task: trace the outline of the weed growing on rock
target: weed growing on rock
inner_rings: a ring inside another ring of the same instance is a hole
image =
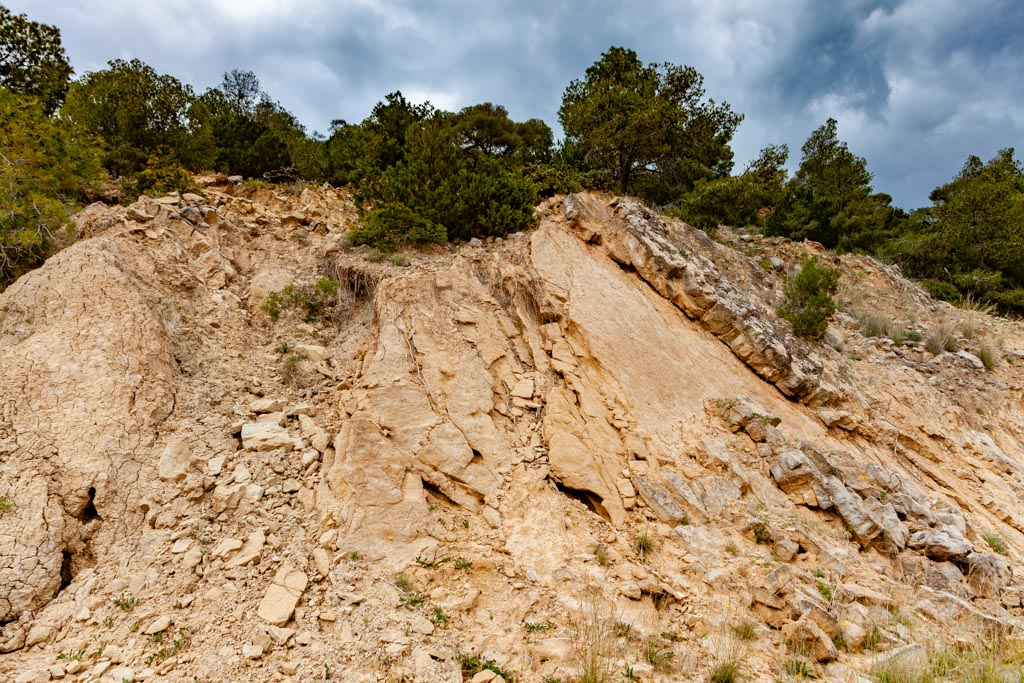
[[[954,352],[959,348],[952,330],[947,323],[942,323],[937,327],[929,331],[925,338],[925,347],[932,355],[938,355],[944,351],[949,352]]]
[[[983,364],[986,370],[991,371],[997,363],[998,359],[998,355],[994,346],[986,342],[981,344],[978,353],[978,357]]]
[[[440,607],[436,607],[433,612],[429,620],[437,626],[445,626],[450,622],[450,617]]]
[[[0,516],[12,510],[13,506],[12,502],[5,496],[0,497]]]
[[[711,671],[709,677],[710,683],[734,683],[738,680],[739,672],[739,663],[733,659],[729,661],[722,662],[714,666]]]
[[[414,608],[421,606],[426,601],[426,597],[422,593],[416,592],[408,592],[399,597],[399,602],[400,606]]]
[[[454,563],[455,569],[464,571],[472,569],[473,565],[473,561],[463,559],[461,558],[457,558]]]
[[[634,540],[634,546],[641,559],[643,559],[653,551],[655,547],[655,542],[653,538],[645,532],[641,532]]]
[[[744,621],[733,625],[731,630],[738,639],[744,641],[751,641],[755,639],[757,635],[755,625],[749,621]]]
[[[122,597],[114,598],[113,602],[117,607],[126,612],[132,611],[139,603],[139,599],[132,596],[126,597]]]
[[[1005,556],[1008,552],[1008,549],[1004,541],[998,535],[991,531],[986,531],[982,536],[991,549],[1000,554]]]
[[[457,657],[464,678],[471,678],[482,671],[487,670],[491,671],[505,679],[509,683],[513,683],[514,679],[511,673],[497,665],[493,660],[485,659],[471,653],[458,654]]]
[[[550,622],[525,622],[524,625],[525,630],[530,633],[538,633],[545,632],[553,628],[554,625]]]
[[[673,650],[663,647],[657,640],[650,638],[645,641],[643,646],[642,653],[645,660],[657,671],[661,672],[668,669],[675,654]]]

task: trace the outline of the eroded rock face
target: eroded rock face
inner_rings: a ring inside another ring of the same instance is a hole
[[[711,257],[719,249],[705,234],[676,223],[667,223],[637,201],[621,198],[605,205],[591,195],[573,195],[565,199],[564,211],[567,218],[577,225],[583,225],[586,239],[600,243],[615,261],[635,270],[654,289],[690,317],[701,321],[752,369],[786,394],[804,400],[809,400],[822,389],[822,362],[804,343],[785,331],[764,302],[739,288],[723,273]]]
[[[140,522],[139,493],[130,483],[147,464],[139,452],[152,444],[154,428],[173,410],[175,376],[172,346],[166,332],[167,309],[154,292],[141,288],[137,273],[115,240],[99,238],[72,246],[10,287],[0,299],[0,395],[5,426],[0,470],[13,508],[0,519],[0,536],[11,540],[0,544],[0,585],[11,589],[0,591],[0,622],[10,620],[26,610],[37,609],[53,598],[61,584],[62,564],[66,574],[76,572],[101,529],[113,536]]]
[[[298,197],[261,189],[250,199],[219,192],[141,201],[129,209],[93,207],[80,218],[85,239],[0,296],[0,491],[13,505],[0,519],[0,624],[1,678],[12,671],[47,670],[58,654],[110,637],[130,648],[138,640],[114,600],[138,596],[140,625],[172,631],[195,624],[192,648],[169,677],[265,681],[264,662],[286,676],[345,660],[339,679],[358,681],[367,670],[398,680],[446,680],[460,676],[453,652],[485,652],[511,671],[565,678],[574,655],[565,643],[588,598],[652,638],[666,632],[696,634],[673,645],[683,662],[727,609],[747,609],[783,635],[755,641],[750,678],[774,676],[780,657],[851,660],[832,643],[841,635],[855,652],[902,599],[939,621],[970,613],[1005,627],[1023,609],[1015,566],[1021,467],[1021,369],[1007,363],[990,376],[972,378],[970,364],[923,360],[924,350],[866,341],[840,317],[829,339],[876,355],[871,362],[793,340],[773,312],[786,268],[811,247],[780,242],[766,265],[633,203],[593,194],[549,201],[531,233],[410,256],[410,267],[370,262],[342,238],[357,214],[334,190],[307,188]],[[268,292],[325,276],[340,280],[339,298],[326,320],[270,320],[259,308]],[[1004,416],[956,403],[973,392],[990,392]],[[973,551],[994,532],[1011,548],[1007,557]],[[548,638],[523,634],[523,622],[558,627]],[[116,657],[136,669],[152,652],[124,651]],[[452,619],[444,628],[425,618],[436,606]],[[395,607],[414,598],[428,600],[429,612]],[[909,637],[895,626],[884,634],[896,647]]]

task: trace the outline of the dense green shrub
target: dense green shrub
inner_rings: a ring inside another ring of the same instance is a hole
[[[144,194],[152,196],[158,196],[173,192],[183,192],[194,188],[193,175],[176,163],[173,159],[165,156],[151,158],[147,164],[146,168],[135,175],[133,181],[124,188],[130,194],[123,199],[130,200]]]
[[[447,239],[445,229],[424,218],[405,205],[394,203],[389,203],[370,211],[364,218],[361,227],[350,232],[350,237],[356,245],[368,244],[385,253],[392,253],[402,246],[409,245],[422,247],[434,244],[443,244]]]
[[[43,107],[35,98],[16,94],[0,86],[0,221],[0,291],[25,272],[37,266],[56,249],[72,239],[70,213],[103,179],[98,147],[95,141],[71,124],[48,118]]]
[[[835,310],[835,304],[832,296],[837,291],[840,269],[820,266],[817,256],[803,259],[800,268],[790,280],[785,292],[785,302],[778,308],[778,313],[792,324],[794,334],[806,339],[817,340],[823,337],[827,328],[828,320]]]

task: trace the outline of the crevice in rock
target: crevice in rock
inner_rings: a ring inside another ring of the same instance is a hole
[[[437,486],[426,479],[421,477],[423,489],[430,495],[440,500],[446,504],[456,508],[461,508],[463,507],[446,494]]]
[[[470,463],[473,464],[484,464],[484,459],[480,452],[475,449],[471,449],[473,454]]]
[[[561,483],[555,482],[557,489],[565,495],[581,502],[585,505],[593,512],[607,521],[611,523],[611,518],[604,506],[601,497],[590,491],[576,489],[562,485]]]
[[[88,498],[86,504],[78,515],[80,521],[86,524],[97,519],[101,519],[95,506],[95,499],[96,491],[95,487],[90,487],[88,491]]]
[[[62,550],[62,560],[60,570],[60,582],[58,590],[58,594],[70,585],[74,577],[73,568],[73,554],[68,550]]]

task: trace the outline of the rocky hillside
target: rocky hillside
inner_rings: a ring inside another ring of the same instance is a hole
[[[893,666],[932,666],[935,652],[974,653],[1003,667],[1020,621],[1024,540],[1024,326],[932,301],[892,270],[862,257],[822,257],[843,269],[841,307],[823,344],[798,341],[775,313],[787,274],[813,246],[723,231],[718,241],[624,199],[586,193],[547,201],[532,232],[388,260],[347,243],[357,213],[345,195],[331,189],[249,190],[212,180],[202,193],[142,200],[129,207],[90,207],[77,217],[82,239],[0,294],[0,679],[19,681],[531,681],[701,681],[735,663],[740,681],[813,677],[847,681]]]

